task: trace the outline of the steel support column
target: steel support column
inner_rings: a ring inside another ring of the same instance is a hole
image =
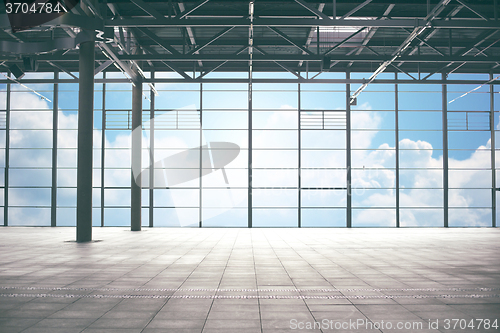
[[[492,227],[496,227],[496,169],[496,153],[495,130],[494,99],[494,86],[490,84],[490,124],[491,138],[490,142],[491,150],[491,158],[492,180]],[[491,73],[489,78],[491,82],[493,78],[493,73]]]
[[[106,126],[106,83],[103,83],[102,90],[102,107],[101,140],[101,166],[100,173],[101,171],[100,205],[101,227],[105,226],[104,225],[104,206],[105,200],[104,202],[105,194],[104,188],[105,170],[105,160]],[[103,72],[103,78],[106,79],[106,72]]]
[[[93,152],[93,117],[94,95],[94,72],[95,46],[93,41],[80,43],[79,53],[79,98],[78,121],[78,151],[77,174],[77,242],[87,242],[92,240],[92,171],[93,166],[92,162]]]
[[[58,132],[58,83],[54,83],[53,88],[53,126],[52,130],[53,134],[52,143],[52,162],[51,177],[52,175],[51,184],[51,227],[55,227],[57,220],[57,172]],[[54,75],[56,81],[59,77],[59,72],[55,70]]]
[[[154,120],[155,112],[155,93],[151,88],[150,97],[150,127],[149,131],[150,139],[150,148],[149,152],[150,160],[150,164],[151,166],[149,172],[149,227],[153,227],[154,223],[154,135],[155,131],[154,128],[155,124]],[[151,70],[151,78],[155,78],[155,72]]]
[[[346,84],[346,161],[347,175],[346,179],[347,191],[347,203],[346,220],[348,228],[352,227],[352,196],[351,181],[352,183],[351,174],[351,105],[350,103],[351,99],[350,88],[350,84]],[[350,80],[350,72],[346,72],[346,78]]]
[[[395,86],[395,159],[396,157],[395,164],[395,187],[396,191],[395,195],[396,203],[396,227],[400,227],[400,190],[399,192],[400,185],[399,174],[400,176],[399,163],[399,98],[398,94],[399,94],[398,84],[396,81]],[[397,81],[398,77],[398,73],[395,73],[395,80]]]
[[[253,129],[252,122],[252,108],[253,110],[252,101],[252,71],[249,72],[250,78],[249,76],[248,95],[248,208],[247,206],[248,212],[248,227],[251,228],[252,226],[252,206],[253,208],[252,201],[252,145],[252,134]]]
[[[443,142],[443,196],[444,218],[444,227],[448,227],[448,209],[449,205],[448,200],[448,146],[448,135],[447,100],[447,85],[445,82],[442,86],[442,120]],[[447,74],[442,73],[442,79],[444,82],[447,78]]]
[[[202,202],[203,196],[202,198],[203,192],[203,181],[202,183],[203,169],[203,128],[202,123],[203,125],[203,83],[200,83],[200,89],[199,87],[200,95],[200,119],[199,142],[200,152],[199,157],[200,158],[199,165],[199,227],[202,228],[203,210],[202,212],[203,206]],[[208,141],[207,143],[207,149],[208,147]]]
[[[5,148],[5,160],[4,183],[4,221],[3,225],[8,227],[8,219],[9,197],[9,176],[10,144],[10,119],[11,97],[11,84],[7,82],[6,87],[6,115]],[[8,73],[10,78],[11,73]]]
[[[298,110],[297,114],[298,118],[298,225],[299,229],[302,225],[301,214],[302,207],[301,202],[301,170],[302,166],[301,161],[301,121],[300,117],[301,113],[301,86],[299,82],[298,87]]]
[[[141,220],[142,196],[142,177],[140,173],[135,176],[133,171],[137,169],[137,173],[141,171],[142,153],[142,95],[143,91],[142,86],[142,81],[139,80],[134,83],[132,87],[132,121],[131,154],[131,178],[131,231],[141,231]]]

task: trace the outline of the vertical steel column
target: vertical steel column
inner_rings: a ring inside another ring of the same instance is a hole
[[[142,175],[140,174],[142,165],[142,95],[143,91],[142,84],[142,80],[137,80],[132,87],[132,126],[131,149],[131,218],[131,231],[141,231],[142,221]],[[140,173],[135,177],[132,170],[135,170]]]
[[[346,86],[346,161],[347,175],[346,179],[347,183],[347,201],[346,222],[346,226],[351,229],[352,225],[352,206],[351,171],[351,116],[350,93],[350,83],[347,83]],[[347,70],[346,75],[347,80],[351,79],[350,78],[350,72]]]
[[[252,164],[252,148],[253,150],[252,137],[253,126],[252,122],[253,104],[252,105],[253,91],[252,83],[253,75],[253,33],[254,5],[254,1],[250,0],[249,4],[249,8],[250,22],[248,48],[250,61],[249,62],[249,68],[248,72],[249,76],[248,97],[248,166],[248,199],[247,197],[248,202],[247,206],[248,214],[248,226],[250,229],[253,225],[253,216],[252,179],[253,175]]]
[[[318,25],[316,31],[317,41],[317,46],[316,44],[317,52],[318,56],[320,53],[320,35],[319,26]]]
[[[4,226],[8,226],[8,216],[9,194],[9,176],[10,144],[10,119],[11,97],[11,84],[7,82],[6,93],[6,127],[5,136],[6,134],[5,141],[5,158],[4,181]],[[8,73],[9,78],[11,73]]]
[[[248,101],[248,141],[249,139],[248,146],[248,208],[247,206],[248,212],[248,227],[251,228],[252,226],[252,206],[253,208],[252,199],[252,140],[252,132],[253,128],[252,121],[252,108],[253,110],[252,101],[252,73],[250,69],[249,74]]]
[[[491,158],[492,180],[492,227],[496,227],[496,169],[496,154],[495,129],[494,98],[494,86],[490,83],[490,124],[491,138],[490,142],[491,150]],[[491,82],[493,79],[493,73],[491,72],[489,78]]]
[[[55,227],[57,220],[57,162],[58,128],[58,84],[59,83],[54,83],[53,90],[54,93],[53,98],[53,129],[52,152],[52,170],[51,174],[52,178],[51,191],[51,227]],[[55,82],[57,82],[59,76],[59,72],[55,70],[54,75]]]
[[[155,105],[155,93],[151,88],[150,99],[151,101],[150,104],[150,149],[149,153],[150,159],[150,165],[151,165],[149,173],[149,227],[153,227],[154,223],[154,162],[154,127]],[[155,77],[155,72],[151,70],[151,78],[154,79]]]
[[[444,222],[444,227],[448,227],[448,206],[449,208],[448,199],[448,143],[448,132],[447,109],[447,85],[445,82],[442,86],[442,118],[443,140],[443,192]],[[442,80],[446,81],[448,76],[444,73],[442,73]]]
[[[101,133],[101,184],[100,193],[101,191],[100,204],[101,226],[102,228],[104,225],[104,195],[105,191],[104,190],[105,158],[105,147],[106,139],[105,141],[106,127],[106,83],[103,83],[102,92],[102,110]],[[103,72],[103,78],[106,79],[106,72]]]
[[[453,54],[452,37],[452,29],[448,29],[449,48],[449,55],[452,56]]]
[[[78,122],[78,141],[77,184],[77,242],[86,242],[91,241],[92,237],[92,171],[93,166],[92,162],[93,152],[93,115],[94,93],[94,68],[95,50],[94,41],[80,43],[79,52],[79,99]]]
[[[202,191],[203,185],[202,181],[203,171],[203,148],[202,150],[203,144],[202,136],[203,130],[202,122],[203,116],[203,85],[204,84],[200,83],[200,120],[199,143],[200,150],[199,159],[200,157],[199,166],[199,226],[201,229],[202,225]],[[208,147],[208,142],[207,144],[207,149]]]
[[[301,225],[301,208],[302,210],[301,203],[301,123],[300,119],[301,111],[301,86],[299,82],[298,87],[298,226],[300,229]]]
[[[395,88],[395,159],[396,157],[395,165],[396,169],[395,172],[396,204],[396,227],[400,227],[400,192],[399,190],[400,186],[399,173],[400,175],[399,164],[399,99],[398,92],[399,94],[398,85],[398,74],[399,73],[395,72],[395,81],[396,79]]]

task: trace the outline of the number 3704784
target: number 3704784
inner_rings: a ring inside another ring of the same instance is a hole
[[[59,2],[53,3],[48,1],[46,2],[38,1],[40,2],[27,3],[29,2],[6,2],[6,10],[7,14],[42,14],[63,13],[67,13],[68,11],[63,4]]]

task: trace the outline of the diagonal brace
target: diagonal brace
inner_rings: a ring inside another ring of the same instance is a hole
[[[325,14],[319,10],[315,8],[309,6],[305,1],[301,0],[295,0],[295,2],[296,2],[317,16],[322,19],[330,20],[330,17],[329,17]]]
[[[211,40],[200,46],[194,49],[187,53],[189,55],[198,53],[199,51],[212,43],[230,31],[235,27],[229,27],[224,29],[213,37]]]
[[[298,78],[303,78],[300,74],[289,68],[288,66],[284,65],[277,61],[273,60],[274,64],[275,63],[282,68],[287,71],[294,75]],[[258,51],[264,55],[268,55],[265,51],[260,48],[256,46],[253,47],[258,50]]]
[[[180,52],[179,52],[165,41],[159,37],[157,35],[147,28],[134,28],[134,30],[136,29],[142,32],[159,45],[164,49],[174,55],[180,55]]]
[[[133,3],[140,8],[145,12],[157,19],[161,19],[165,18],[164,16],[153,7],[149,4],[145,2],[142,0],[131,0],[132,4]]]
[[[349,17],[359,10],[366,6],[367,5],[373,1],[371,0],[367,0],[365,1],[341,17],[341,19],[344,19]]]
[[[182,19],[184,18],[191,13],[208,2],[210,0],[202,0],[194,6],[194,7],[179,14],[174,18],[178,19]]]
[[[475,10],[470,6],[463,1],[461,0],[457,0],[458,4],[459,3],[481,18],[482,19],[486,21],[489,21],[489,19],[484,15],[479,12],[480,11]]]
[[[136,72],[132,70],[129,66],[119,59],[118,57],[110,47],[105,43],[100,43],[100,47],[106,51],[106,52],[123,71],[129,75],[134,83],[136,83],[140,81],[138,76]]]
[[[310,55],[312,55],[312,52],[305,48],[304,48],[297,43],[292,40],[285,34],[278,29],[276,28],[270,27],[268,26],[269,29],[273,31],[288,42],[298,48],[302,51]]]
[[[347,37],[343,40],[331,48],[326,52],[325,51],[324,56],[328,55],[330,53],[336,49],[344,44],[352,38],[367,28],[365,27],[363,27],[349,36]]]

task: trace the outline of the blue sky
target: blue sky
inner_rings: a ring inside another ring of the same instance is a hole
[[[229,185],[221,169],[202,176],[202,219],[205,226],[247,226],[248,125],[246,84],[204,84],[202,138],[196,129],[158,131],[155,138],[155,162],[214,141],[232,142],[242,148],[237,157],[224,168]],[[254,84],[253,107],[253,180],[254,226],[297,226],[299,191],[293,188],[298,186],[298,93],[296,84]],[[442,226],[443,214],[442,168],[443,164],[441,97],[441,85],[399,85],[400,202],[402,226]],[[353,226],[395,226],[395,120],[394,85],[378,85],[372,84],[361,94],[352,110],[352,146]],[[51,148],[52,104],[13,84],[13,108],[33,111],[13,111],[11,118],[11,149],[11,163],[11,183],[19,187],[10,189],[10,215],[11,224],[50,225],[50,190],[44,187],[50,186],[50,150],[25,148]],[[345,226],[346,189],[345,130],[303,130],[301,136],[302,155],[301,186],[310,190],[301,190],[302,226]],[[490,131],[449,131],[449,182],[450,226],[491,226],[491,176]],[[58,189],[58,225],[74,225],[75,189],[76,161],[77,85],[59,85],[59,149],[58,183],[71,187]],[[114,188],[105,190],[105,225],[127,225],[129,218],[130,190],[130,131],[109,131],[106,135],[106,160],[105,185]],[[155,226],[190,226],[199,224],[199,179],[194,179],[168,189],[155,189]],[[345,84],[310,85],[302,84],[301,108],[310,112],[345,110]],[[199,85],[158,84],[159,95],[155,101],[156,109],[187,111],[200,109]],[[448,105],[450,117],[459,123],[474,112],[484,121],[482,113],[489,111],[489,87],[486,86]],[[129,110],[131,102],[131,87],[126,84],[107,84],[106,109]],[[100,148],[102,94],[96,90],[94,148]],[[448,86],[448,101],[455,98],[478,85]],[[51,85],[31,85],[52,100]],[[147,150],[149,144],[148,131],[144,131],[144,168],[149,165]],[[158,121],[171,116],[170,112],[158,111]],[[100,152],[96,149],[94,167],[100,167]],[[94,186],[100,186],[100,173],[96,168]],[[100,204],[100,191],[95,189],[95,205]],[[143,108],[149,109],[149,101],[144,99]],[[20,188],[29,186],[41,186],[36,189]],[[495,108],[500,104],[496,93]],[[494,120],[498,127],[498,114]]]

